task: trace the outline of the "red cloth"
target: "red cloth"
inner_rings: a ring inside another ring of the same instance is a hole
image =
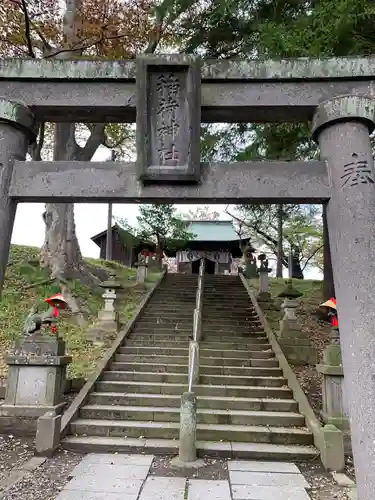
[[[53,307],[52,313],[52,317],[57,318],[59,315],[59,311],[57,307]]]
[[[332,327],[336,327],[340,326],[338,324],[338,320],[336,316],[334,314],[332,317],[331,323]]]

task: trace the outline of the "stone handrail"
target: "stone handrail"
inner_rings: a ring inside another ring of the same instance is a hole
[[[254,293],[246,279],[241,273],[240,278],[247,291],[251,301],[267,336],[276,357],[283,372],[283,376],[286,378],[288,386],[292,390],[294,399],[298,403],[300,413],[305,417],[306,425],[313,435],[314,445],[319,451],[322,462],[324,466],[327,470],[342,471],[345,466],[343,434],[338,428],[332,425],[328,425],[322,426],[315,414],[295,374],[282,351],[277,339],[255,297]]]
[[[84,405],[88,398],[91,391],[93,391],[95,383],[97,382],[101,374],[107,367],[113,359],[117,350],[121,345],[126,337],[130,334],[136,321],[154,293],[166,276],[166,271],[164,270],[161,276],[142,301],[127,324],[121,330],[112,345],[103,358],[99,363],[96,371],[87,381],[71,404],[62,416],[61,429],[61,436],[67,435],[70,422],[77,418],[81,406]]]
[[[180,424],[179,460],[184,463],[194,462],[197,458],[196,453],[196,425],[197,405],[196,396],[192,389],[199,381],[199,342],[202,336],[202,321],[203,303],[204,283],[205,263],[204,259],[201,259],[199,271],[196,298],[196,305],[193,318],[193,334],[189,346],[188,392],[183,393],[181,399]]]

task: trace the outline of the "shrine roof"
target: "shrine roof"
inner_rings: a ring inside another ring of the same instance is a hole
[[[217,221],[207,220],[199,220],[195,221],[189,221],[189,225],[186,230],[194,235],[191,241],[221,241],[225,242],[234,241],[239,241],[240,239],[235,230],[232,221],[226,220]]]

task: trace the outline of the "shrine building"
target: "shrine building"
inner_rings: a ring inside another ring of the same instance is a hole
[[[224,274],[226,271],[231,272],[232,259],[242,257],[241,247],[247,243],[248,239],[240,239],[235,230],[231,221],[222,221],[200,220],[196,221],[189,221],[187,231],[193,235],[192,239],[186,242],[175,252],[168,251],[169,257],[176,256],[177,273],[198,273],[201,258],[205,258],[205,270],[207,274]]]

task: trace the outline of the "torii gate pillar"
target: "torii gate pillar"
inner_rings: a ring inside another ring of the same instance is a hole
[[[16,202],[8,196],[12,175],[15,160],[25,160],[30,140],[35,140],[36,136],[36,131],[34,117],[29,108],[20,103],[3,99],[0,98],[0,294],[4,280],[4,276],[7,263],[16,210]]]
[[[352,440],[358,488],[358,497],[362,500],[374,499],[375,485],[375,421],[373,417],[375,405],[375,171],[369,134],[375,129],[375,99],[353,95],[339,97],[318,106],[313,123],[313,133],[319,144],[322,157],[326,162],[332,192],[327,213],[331,253],[339,320],[345,382],[345,395],[348,399],[350,412]]]

